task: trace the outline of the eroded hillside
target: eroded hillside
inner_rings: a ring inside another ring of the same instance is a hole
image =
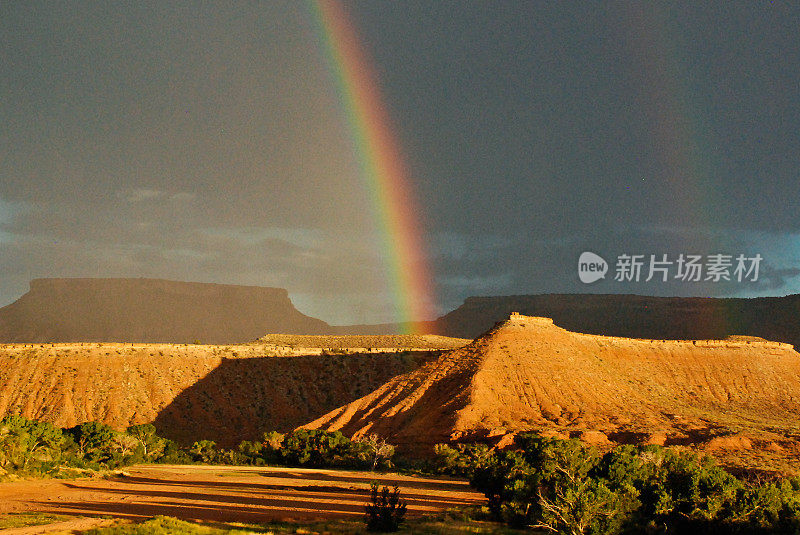
[[[229,447],[245,439],[257,439],[263,430],[288,430],[368,393],[394,376],[409,371],[431,357],[428,353],[402,352],[335,355],[304,355],[301,348],[294,349],[291,356],[276,356],[275,346],[258,344],[230,345],[81,343],[77,344],[8,344],[0,347],[0,415],[15,413],[67,427],[86,421],[99,420],[120,429],[135,423],[153,422],[165,436],[184,442],[207,438]]]
[[[789,345],[749,338],[697,341],[647,340],[597,336],[571,332],[554,325],[550,319],[518,316],[504,322],[466,347],[449,352],[413,372],[395,377],[375,391],[308,424],[353,435],[376,432],[409,451],[429,450],[437,442],[502,436],[507,433],[531,429],[564,436],[577,436],[603,445],[606,441],[672,444],[694,444],[704,448],[748,450],[756,455],[759,448],[795,452],[800,428],[800,355]]]

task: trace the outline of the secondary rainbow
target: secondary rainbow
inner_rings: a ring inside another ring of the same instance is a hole
[[[382,239],[383,256],[397,321],[406,325],[406,332],[417,332],[421,330],[418,322],[432,318],[432,281],[423,238],[421,213],[409,179],[398,139],[393,134],[392,123],[382,99],[375,74],[345,10],[336,0],[312,0],[311,4],[327,63],[336,82],[339,99],[347,119],[362,180],[368,191]]]

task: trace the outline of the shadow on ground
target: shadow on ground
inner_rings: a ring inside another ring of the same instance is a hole
[[[44,500],[30,505],[38,509],[59,513],[95,516],[107,515],[140,521],[160,514],[189,520],[257,523],[278,520],[306,520],[328,518],[361,519],[370,495],[366,486],[372,478],[384,485],[398,485],[412,515],[479,503],[483,499],[461,482],[426,478],[416,481],[391,475],[371,474],[367,477],[342,472],[314,471],[295,472],[288,471],[251,471],[239,481],[214,481],[211,474],[173,474],[162,477],[126,477],[112,480],[66,483],[67,490],[58,500]]]

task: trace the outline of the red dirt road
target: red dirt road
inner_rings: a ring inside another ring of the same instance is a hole
[[[370,481],[375,480],[384,485],[399,486],[410,516],[443,510],[451,507],[481,503],[484,497],[470,489],[465,481],[448,479],[362,472],[274,467],[180,466],[159,466],[134,466],[126,470],[127,476],[104,479],[20,481],[0,484],[0,513],[35,511],[78,516],[97,516],[106,515],[138,521],[158,515],[168,515],[186,520],[257,523],[273,520],[305,520],[329,518],[361,518],[368,497]]]

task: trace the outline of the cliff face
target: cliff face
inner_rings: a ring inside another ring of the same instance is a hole
[[[422,354],[388,353],[378,354],[275,356],[272,348],[259,344],[230,345],[98,343],[83,342],[70,344],[26,344],[0,345],[0,418],[8,414],[19,414],[65,427],[96,419],[121,430],[132,424],[154,423],[163,436],[188,444],[200,439],[211,439],[226,447],[232,447],[242,440],[258,440],[264,430],[286,431],[366,394],[393,377],[416,366],[416,359],[429,358]]]
[[[559,325],[569,330],[586,333],[639,338],[664,339],[718,339],[733,335],[755,336],[800,346],[800,295],[763,298],[703,298],[653,297],[630,295],[547,294],[534,295],[467,298],[463,305],[437,320],[431,330],[449,336],[474,338],[508,316],[514,310],[526,315],[551,317]]]
[[[325,322],[304,315],[294,308],[285,289],[171,281],[156,279],[39,279],[31,282],[31,289],[17,301],[0,309],[0,342],[61,342],[84,341],[165,342],[185,343],[199,340],[205,343],[231,343],[251,341],[269,332],[315,334],[329,333],[330,328]]]

